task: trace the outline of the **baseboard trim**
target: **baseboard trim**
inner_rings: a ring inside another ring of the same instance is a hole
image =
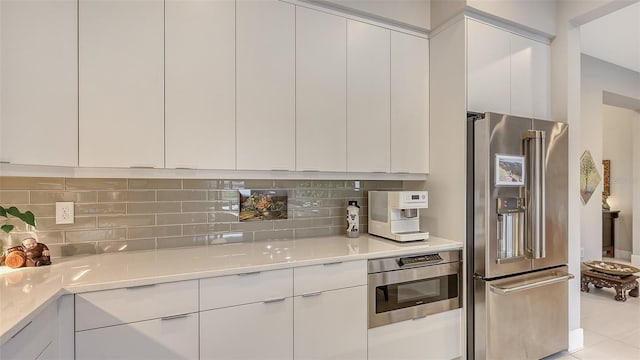
[[[568,352],[571,353],[578,351],[584,348],[584,333],[583,328],[576,328],[578,329],[570,330],[569,333],[569,341]]]

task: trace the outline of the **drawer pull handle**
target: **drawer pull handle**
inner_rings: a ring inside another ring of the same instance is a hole
[[[344,263],[340,261],[338,262],[334,262],[322,264],[325,266],[338,265]]]
[[[321,291],[319,292],[315,292],[302,294],[302,297],[312,297],[321,295],[323,292]]]
[[[157,285],[155,284],[146,284],[148,285],[143,285],[127,287],[126,289],[129,290],[135,290],[139,289],[155,287]]]
[[[177,315],[162,317],[161,320],[165,321],[172,320],[189,317],[191,315],[189,314],[179,314],[181,315]]]
[[[257,275],[261,273],[261,271],[257,271],[255,272],[241,273],[237,275],[239,276],[248,276]]]
[[[0,164],[11,164],[11,163],[10,161],[0,160]]]
[[[32,321],[30,321],[25,325],[12,336],[11,337],[10,339],[13,339],[14,338],[24,330],[30,325],[31,325]]]
[[[280,297],[282,298],[277,298],[266,300],[262,303],[266,304],[280,302],[285,300],[285,297]]]
[[[155,166],[151,165],[133,165],[128,167],[131,169],[155,169]]]

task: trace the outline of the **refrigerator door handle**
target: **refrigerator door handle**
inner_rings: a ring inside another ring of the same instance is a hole
[[[546,237],[545,201],[546,181],[545,170],[546,166],[545,141],[545,131],[528,130],[523,136],[525,157],[528,165],[528,178],[526,182],[528,186],[527,213],[528,230],[527,232],[528,242],[532,252],[532,258],[537,259],[546,257]]]
[[[536,282],[513,286],[512,287],[506,286],[502,286],[490,285],[490,290],[497,294],[504,295],[508,295],[512,293],[523,291],[539,287],[567,281],[575,278],[575,276],[569,273],[563,272],[558,272],[558,276],[550,279],[541,280]]]

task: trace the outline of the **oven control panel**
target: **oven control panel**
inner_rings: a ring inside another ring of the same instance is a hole
[[[402,267],[402,266],[413,265],[426,264],[439,262],[444,259],[438,254],[427,254],[425,255],[416,256],[410,257],[403,257],[398,260],[398,265]]]

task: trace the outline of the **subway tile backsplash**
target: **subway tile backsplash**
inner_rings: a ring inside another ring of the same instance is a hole
[[[36,232],[40,241],[48,245],[54,257],[114,252],[195,246],[205,246],[234,242],[313,237],[344,234],[346,226],[345,209],[349,200],[357,200],[361,207],[361,228],[364,233],[367,229],[367,190],[402,190],[403,181],[361,181],[359,190],[355,190],[355,182],[351,180],[301,180],[183,179],[145,179],[0,177],[0,206],[18,206],[22,211],[31,210],[36,216]],[[239,222],[239,189],[271,189],[288,190],[288,220]],[[75,205],[75,224],[55,225],[55,205],[56,201],[73,201]],[[0,235],[6,247],[18,244],[27,229],[21,222],[12,222],[17,226],[10,238]]]

